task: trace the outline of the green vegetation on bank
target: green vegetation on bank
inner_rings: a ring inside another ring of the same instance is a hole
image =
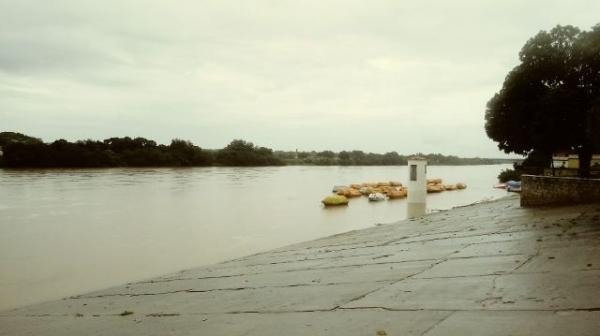
[[[216,150],[200,148],[189,141],[175,139],[168,145],[157,144],[155,141],[139,137],[110,138],[102,141],[86,140],[71,142],[61,139],[47,144],[41,140],[18,133],[4,132],[0,134],[0,145],[4,153],[0,160],[0,166],[11,168],[40,167],[143,167],[224,166],[265,166],[290,165],[406,165],[408,156],[392,152],[383,154],[367,153],[360,151],[344,151],[337,153],[332,151],[304,152],[274,151],[268,148],[255,146],[253,143],[242,140],[234,140],[224,148]],[[439,154],[417,154],[427,158],[430,165],[472,165],[510,163],[515,161],[508,159],[462,158],[454,156],[446,156]]]
[[[503,169],[498,176],[498,178],[499,182],[504,183],[512,180],[513,181],[520,181],[521,179],[521,174],[518,170],[514,169]]]
[[[303,151],[299,152],[287,151],[276,151],[275,155],[289,165],[321,165],[325,166],[332,165],[348,166],[353,165],[371,166],[380,165],[406,165],[409,157],[414,155],[401,155],[396,152],[389,152],[384,154],[370,153],[366,153],[362,151],[355,150],[353,151],[342,151],[338,153],[330,151],[323,151],[319,152],[313,151],[309,152]],[[426,158],[429,165],[481,165],[507,163],[514,163],[514,159],[465,158],[450,155],[446,156],[441,154],[429,154],[417,153],[416,155]]]
[[[281,165],[285,164],[274,155],[271,149],[256,146],[251,143],[240,140],[234,140],[225,148],[218,150],[205,150],[188,141],[175,139],[168,145],[159,145],[154,141],[139,137],[110,138],[103,141],[88,140],[73,142],[62,140],[57,140],[51,143],[44,143],[40,140],[15,133],[0,133],[0,145],[3,149],[4,154],[0,162],[1,166],[13,168],[24,167],[125,167],[208,166],[214,165],[229,166],[260,166]]]

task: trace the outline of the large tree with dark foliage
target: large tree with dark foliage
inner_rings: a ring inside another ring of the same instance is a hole
[[[284,165],[284,162],[275,156],[272,150],[268,148],[255,146],[253,143],[242,140],[234,140],[224,148],[216,152],[216,161],[219,165],[228,166],[261,166]]]
[[[502,88],[487,104],[485,129],[489,137],[498,142],[498,147],[505,152],[526,155],[534,151],[550,154],[557,151],[575,150],[580,156],[580,176],[588,176],[592,153],[600,148],[599,128],[600,124],[600,23],[587,32],[572,26],[558,26],[549,31],[541,31],[524,45],[519,55],[520,63],[507,75]]]

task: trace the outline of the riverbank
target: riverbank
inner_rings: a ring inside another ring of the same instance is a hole
[[[58,335],[77,334],[122,335],[206,334],[217,335],[500,335],[595,335],[600,328],[600,205],[530,209],[520,208],[518,196],[430,214],[417,220],[408,220],[345,233],[281,248],[222,263],[64,299],[0,313],[0,335]]]

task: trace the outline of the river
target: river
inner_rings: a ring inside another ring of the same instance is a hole
[[[28,170],[0,170],[0,310],[31,304],[220,261],[319,237],[401,220],[406,217],[406,200],[370,203],[364,198],[352,199],[348,207],[324,209],[319,201],[329,193],[333,185],[377,181],[397,180],[406,183],[407,167],[335,167],[289,166],[258,168],[199,168]],[[468,189],[428,195],[428,210],[432,211],[504,196],[506,191],[493,189],[499,171],[511,165],[490,165],[486,166],[429,166],[427,176],[443,178],[446,183],[465,182]]]

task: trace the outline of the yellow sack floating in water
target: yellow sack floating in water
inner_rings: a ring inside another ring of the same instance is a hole
[[[336,206],[347,205],[349,201],[348,198],[342,195],[332,195],[325,197],[322,201],[322,203],[326,206]]]
[[[445,190],[443,185],[439,184],[428,184],[427,187],[427,193],[436,193],[441,192]]]
[[[402,190],[398,190],[392,191],[387,194],[387,196],[391,199],[403,198],[407,196],[407,191],[403,189]]]

